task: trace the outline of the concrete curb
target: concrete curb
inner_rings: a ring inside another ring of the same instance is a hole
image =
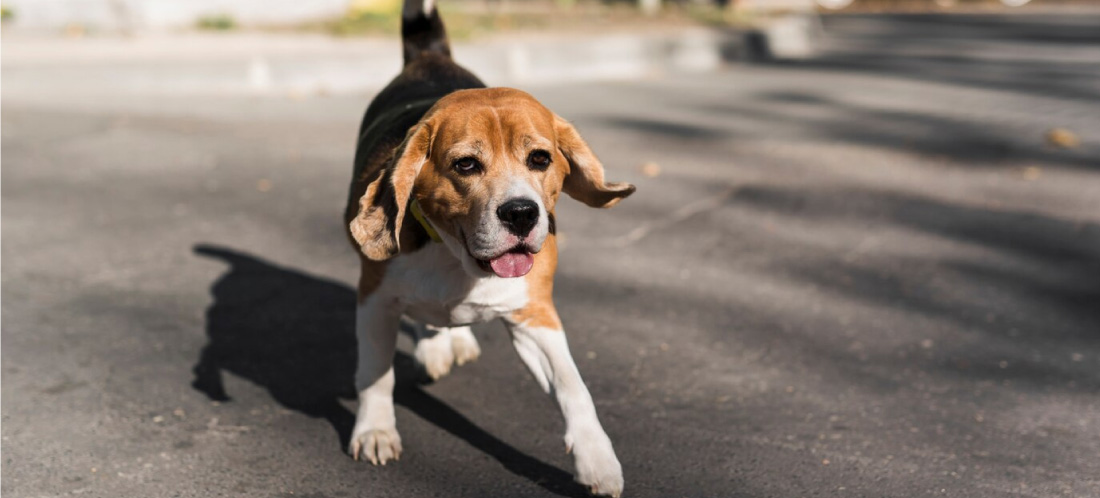
[[[3,60],[3,91],[5,96],[66,92],[88,94],[200,94],[352,93],[380,89],[398,72],[401,62],[397,40],[346,40],[310,35],[243,34],[239,35],[189,35],[73,40],[5,36]],[[455,45],[456,59],[492,85],[643,78],[667,73],[712,71],[720,66],[731,45],[739,44],[740,35],[701,28],[687,28],[658,33],[623,33],[577,37],[537,37],[522,41],[500,39]]]

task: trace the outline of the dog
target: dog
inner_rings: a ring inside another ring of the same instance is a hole
[[[345,218],[348,236],[361,259],[356,318],[358,362],[355,380],[359,404],[356,421],[348,448],[353,457],[384,465],[400,457],[402,449],[393,406],[395,344],[402,317],[417,322],[415,357],[433,380],[447,374],[454,365],[476,360],[481,352],[469,325],[500,318],[506,325],[517,353],[543,390],[555,398],[565,421],[565,446],[574,457],[575,479],[595,494],[619,496],[624,486],[620,464],[569,351],[563,328],[551,296],[557,257],[554,208],[562,192],[591,207],[609,208],[636,191],[632,184],[604,182],[604,168],[574,127],[521,90],[488,87],[452,59],[445,28],[432,0],[405,0],[402,14],[403,70],[370,104],[361,123]]]

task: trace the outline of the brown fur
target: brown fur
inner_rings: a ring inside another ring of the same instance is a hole
[[[603,167],[574,128],[523,91],[489,87],[452,61],[443,25],[431,1],[403,0],[402,25],[405,65],[401,73],[371,102],[361,124],[353,174],[345,212],[347,235],[360,254],[359,308],[355,317],[359,356],[355,382],[361,400],[349,447],[352,456],[383,464],[401,455],[400,438],[393,423],[393,356],[400,311],[447,330],[441,341],[417,341],[417,356],[433,378],[446,373],[451,365],[476,358],[479,350],[466,322],[503,318],[521,357],[546,391],[555,395],[566,423],[565,445],[575,454],[576,480],[596,493],[619,497],[623,486],[621,467],[561,334],[562,326],[553,303],[553,278],[557,262],[555,206],[562,191],[592,207],[610,207],[635,191],[631,184],[605,183]],[[525,279],[504,281],[488,277],[490,272]],[[435,246],[432,239],[442,239],[443,245]]]
[[[552,299],[553,287],[553,280],[557,262],[557,250],[556,239],[555,235],[549,235],[542,249],[535,257],[535,263],[531,271],[525,276],[528,292],[528,303],[524,308],[513,313],[508,319],[515,323],[524,323],[530,326],[558,330],[563,328]]]
[[[461,222],[482,212],[491,200],[516,177],[525,177],[541,190],[544,205],[551,216],[561,191],[592,207],[610,207],[633,192],[634,186],[623,183],[605,183],[603,167],[573,126],[544,107],[524,91],[504,88],[458,90],[439,99],[409,131],[390,159],[368,165],[357,178],[351,192],[361,191],[356,210],[349,206],[349,237],[364,256],[360,292],[361,299],[377,286],[384,272],[384,261],[403,251],[413,251],[425,244],[423,230],[406,209],[414,195],[435,228],[461,240]],[[553,275],[557,262],[556,238],[551,234],[536,257],[534,267],[527,276],[529,305],[512,316],[513,320],[550,328],[562,327],[552,302]],[[474,175],[463,175],[455,171],[451,164],[464,157],[477,157],[485,171]],[[551,153],[551,164],[544,172],[527,167],[527,156],[537,148]]]
[[[391,166],[368,186],[360,201],[358,214],[349,225],[350,235],[367,258],[374,261],[384,261],[399,252],[401,230],[414,184],[428,157],[431,134],[429,123],[422,123],[410,130],[405,142],[399,147]]]

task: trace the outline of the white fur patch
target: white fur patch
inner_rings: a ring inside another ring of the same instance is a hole
[[[436,380],[448,374],[454,365],[460,366],[466,363],[474,361],[480,356],[480,348],[470,328],[466,327],[436,327],[428,325],[419,325],[417,329],[414,357],[432,379]]]
[[[517,324],[509,324],[514,347],[541,387],[554,396],[561,410],[566,423],[565,444],[568,451],[573,453],[577,481],[587,486],[596,494],[620,496],[624,485],[621,466],[616,456],[610,440],[600,424],[590,395],[581,378],[569,351],[564,331]]]
[[[374,294],[392,298],[404,311],[407,316],[422,323],[440,327],[454,327],[480,323],[504,316],[525,306],[527,302],[527,284],[524,278],[475,277],[443,244],[430,244],[416,252],[399,256],[389,265],[382,285]],[[475,267],[474,272],[483,273]]]
[[[356,375],[356,385],[359,390],[359,404],[356,421],[348,448],[354,459],[365,459],[377,464],[398,459],[401,452],[401,441],[396,429],[392,395],[395,379],[392,362],[400,316],[390,307],[390,303],[372,295],[363,301],[357,308],[356,325],[358,360]]]
[[[450,373],[455,360],[449,328],[440,328],[434,336],[422,336],[418,335],[415,346],[414,357],[431,379],[436,380]]]

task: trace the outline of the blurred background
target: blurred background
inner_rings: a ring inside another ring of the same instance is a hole
[[[439,4],[458,60],[492,85],[522,87],[578,127],[615,180],[635,182],[639,192],[611,211],[595,211],[564,200],[557,214],[561,252],[555,295],[575,357],[624,466],[627,496],[1100,497],[1100,146],[1100,2],[1080,0],[727,0],[723,1],[443,0]],[[406,458],[381,469],[353,461],[342,452],[353,422],[355,255],[340,226],[359,121],[371,97],[399,71],[399,2],[392,0],[2,0],[2,492],[9,496],[585,496],[571,481],[572,461],[562,450],[559,411],[527,375],[499,324],[475,328],[484,355],[433,385],[419,383],[406,337],[399,342],[397,412]]]

